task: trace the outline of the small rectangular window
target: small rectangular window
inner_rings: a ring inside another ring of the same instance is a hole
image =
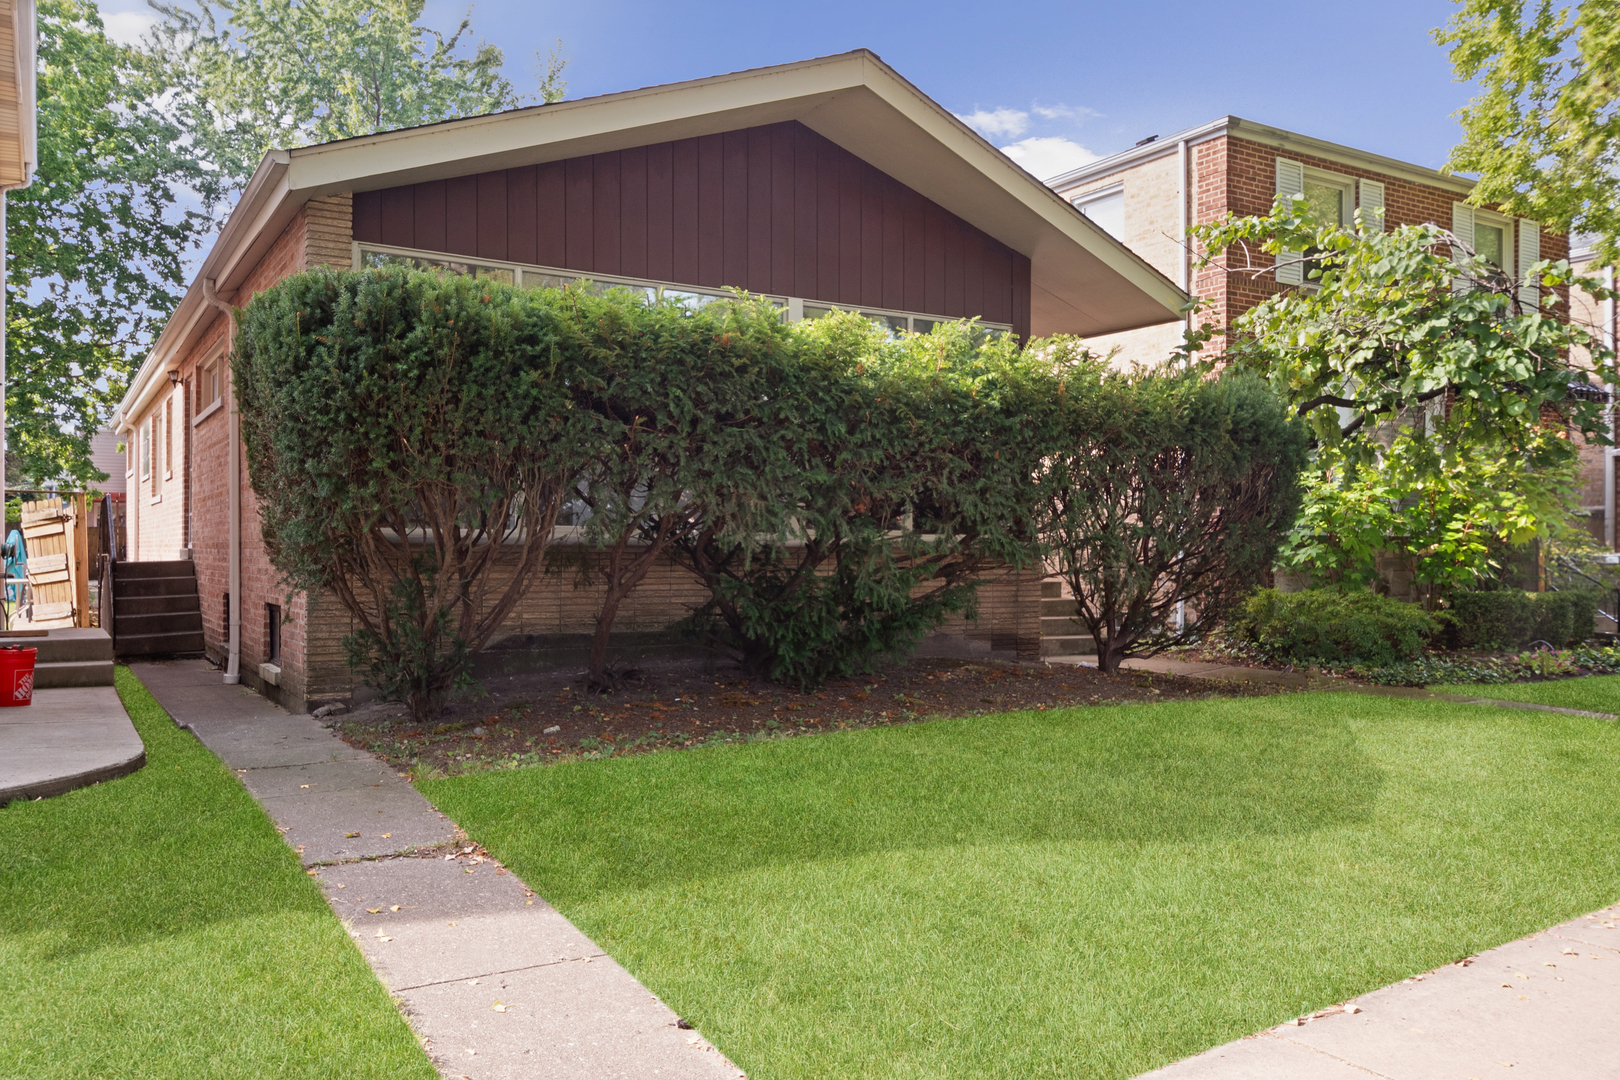
[[[137,438],[140,444],[139,456],[140,468],[140,476],[143,481],[149,478],[151,470],[150,465],[153,421],[151,418],[138,429]]]
[[[1082,214],[1117,239],[1122,238],[1125,220],[1125,199],[1122,187],[1098,193],[1090,193],[1074,197],[1073,203]]]
[[[282,630],[282,610],[279,604],[266,604],[266,620],[267,662],[279,665],[281,654]]]

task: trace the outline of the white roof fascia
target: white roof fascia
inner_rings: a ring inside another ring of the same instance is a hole
[[[1269,146],[1360,167],[1372,172],[1428,186],[1442,188],[1465,196],[1473,190],[1474,182],[1463,177],[1374,153],[1232,116],[1227,117],[1177,133],[1096,161],[1051,179],[1049,185],[1059,191],[1173,151],[1178,142],[1199,143],[1224,134]]]
[[[216,294],[224,293],[223,285],[231,273],[250,270],[263,250],[271,245],[304,200],[294,200],[287,183],[287,151],[273,151],[265,155],[181,301],[150,350],[113,415],[112,426],[115,431],[128,430],[130,417],[140,414],[165,381],[157,377],[165,371],[171,357],[189,342],[194,331],[211,323],[214,316],[205,299],[205,281],[216,281]]]

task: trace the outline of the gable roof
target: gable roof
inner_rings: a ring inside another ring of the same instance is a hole
[[[1187,297],[1179,288],[866,49],[837,55],[725,75],[483,115],[266,154],[176,312],[167,323],[119,409],[128,416],[157,373],[213,320],[202,293],[210,280],[222,299],[230,299],[285,227],[310,199],[343,192],[359,192],[547,162],[795,119],[1031,260],[1033,334],[1066,332],[1089,336],[1176,321]]]

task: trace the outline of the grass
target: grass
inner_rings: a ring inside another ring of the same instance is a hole
[[[1501,700],[1528,702],[1590,711],[1620,714],[1620,675],[1577,677],[1526,683],[1434,685],[1428,688],[1436,692],[1484,696]]]
[[[29,1078],[409,1077],[436,1080],[437,1074],[382,987],[260,807],[214,756],[174,723],[127,669],[119,667],[116,686],[147,748],[148,765],[129,777],[41,801],[0,808],[0,1074]]]
[[[1126,1077],[1605,905],[1620,896],[1620,822],[1612,813],[1612,780],[1620,760],[1620,725],[1567,716],[1329,693],[1272,698],[1022,713],[424,781],[424,792],[744,1068],[752,1080],[806,1077]]]

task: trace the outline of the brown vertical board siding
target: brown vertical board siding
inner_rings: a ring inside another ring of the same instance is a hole
[[[620,272],[633,277],[650,277],[647,267],[648,221],[647,188],[647,147],[625,149],[620,155],[621,168],[620,193],[622,210],[620,224]]]
[[[861,197],[860,210],[861,232],[860,240],[861,278],[859,303],[865,306],[885,307],[883,296],[883,204],[882,181],[887,177],[862,161],[861,174]]]
[[[978,317],[1028,330],[1030,261],[809,129],[792,122],[532,166],[354,195],[353,234],[358,241],[564,268],[583,273],[617,274],[708,287],[734,286],[847,306],[885,307],[947,317]]]
[[[419,247],[425,250],[446,250],[446,218],[445,209],[446,187],[444,180],[416,185],[414,205],[414,240],[410,243],[398,242],[403,246]]]
[[[985,262],[988,255],[982,242],[982,235],[975,230],[962,230],[964,243],[963,265],[964,279],[964,310],[984,311],[986,307],[984,297],[984,278]]]
[[[796,282],[796,206],[795,197],[796,175],[795,160],[796,154],[794,124],[782,123],[772,127],[770,171],[771,180],[770,277],[770,291],[777,294],[800,295]]]
[[[605,274],[617,274],[625,272],[621,269],[620,241],[622,208],[621,201],[621,156],[618,151],[596,155],[594,165],[594,271]]]
[[[817,204],[816,263],[817,267],[816,290],[805,295],[826,299],[839,297],[840,293],[840,252],[841,226],[840,203],[841,173],[837,147],[828,140],[818,140],[806,129],[806,142],[815,147]]]
[[[926,311],[925,238],[926,212],[926,200],[909,189],[904,189],[907,195],[903,207],[904,219],[905,301],[902,307],[912,311]]]
[[[1029,258],[1014,251],[1011,255],[1012,271],[1011,310],[1006,321],[1010,321],[1017,336],[1025,340],[1029,337],[1031,325],[1031,263]]]
[[[538,169],[532,166],[509,170],[507,174],[507,210],[509,229],[509,258],[513,261],[532,264],[538,263],[538,231],[536,190]]]
[[[959,220],[952,217],[945,220],[945,290],[944,311],[964,311],[964,269],[962,263],[964,248],[962,233]]]
[[[748,131],[726,132],[722,137],[722,255],[721,278],[713,284],[748,286],[749,255],[748,234],[749,218],[748,195]]]
[[[748,130],[748,214],[747,235],[748,264],[747,287],[751,292],[771,292],[773,203],[772,194],[772,127],[761,127]]]
[[[537,247],[537,264],[549,266],[567,266],[566,231],[566,163],[558,161],[537,166],[536,197]]]
[[[646,166],[646,254],[647,278],[668,281],[674,280],[672,255],[674,210],[672,174],[673,146],[669,142],[647,147]]]
[[[414,248],[414,199],[415,191],[412,186],[387,190],[382,193],[382,220],[384,236],[399,237],[384,242]]]
[[[593,229],[594,219],[594,159],[589,157],[570,159],[566,164],[564,204],[565,228],[565,254],[564,267],[588,272],[595,270]]]
[[[724,231],[725,227],[725,142],[723,136],[718,134],[699,137],[699,154],[698,227],[699,231],[697,283],[701,285],[717,285],[726,279]]]
[[[815,295],[818,290],[818,239],[817,210],[819,194],[819,158],[814,144],[801,136],[807,130],[798,125],[792,125],[794,146],[793,205],[794,266],[792,295]]]
[[[905,309],[905,259],[906,251],[904,229],[905,222],[903,193],[908,189],[880,172],[884,199],[883,218],[883,305],[890,308]]]
[[[477,176],[455,177],[446,182],[446,240],[444,250],[450,253],[467,256],[477,256]]]
[[[926,312],[947,314],[945,303],[945,241],[944,232],[947,213],[935,204],[930,203],[926,208],[925,221],[925,303],[922,310]]]
[[[356,239],[374,243],[383,243],[381,217],[382,191],[356,192],[353,198],[353,228]]]
[[[482,258],[504,261],[509,258],[507,198],[508,192],[507,174],[504,170],[478,175],[477,180],[476,215],[477,227],[477,255]]]
[[[840,229],[838,245],[840,263],[838,292],[830,299],[848,305],[862,304],[861,284],[862,262],[861,230],[862,194],[862,161],[846,154],[839,162],[840,183],[839,188],[839,211]]]

